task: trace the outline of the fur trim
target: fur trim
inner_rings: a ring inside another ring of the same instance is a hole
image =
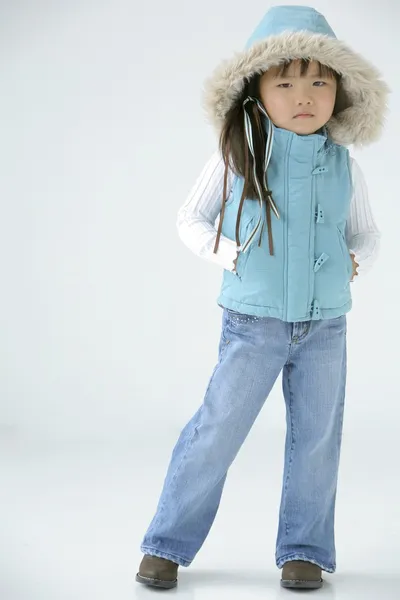
[[[254,44],[251,48],[235,55],[231,60],[225,61],[216,68],[212,76],[205,83],[203,104],[208,118],[219,134],[223,125],[226,114],[241,94],[246,81],[256,73],[262,73],[286,59],[306,58],[316,60],[333,69],[342,76],[340,104],[344,108],[330,120],[326,126],[333,141],[341,145],[365,145],[377,140],[381,134],[385,119],[389,89],[374,66],[337,39],[321,34],[312,34],[306,31],[299,31],[274,35]]]

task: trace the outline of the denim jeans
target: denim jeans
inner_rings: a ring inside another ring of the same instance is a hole
[[[144,537],[141,547],[143,553],[168,559],[183,566],[189,566],[204,542],[216,516],[228,471],[281,371],[286,405],[287,427],[283,481],[275,559],[278,567],[291,560],[309,561],[332,573],[337,569],[334,534],[334,516],[343,419],[346,373],[346,316],[325,320],[289,323],[268,317],[264,318],[245,315],[224,309],[219,350],[219,358],[211,377],[201,406],[183,429],[173,451],[156,513]]]

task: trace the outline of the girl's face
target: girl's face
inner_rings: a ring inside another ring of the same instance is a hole
[[[319,76],[319,65],[314,61],[310,62],[307,73],[301,76],[301,61],[293,61],[290,65],[285,76],[279,75],[280,67],[274,67],[265,72],[260,79],[260,98],[270,118],[276,126],[296,133],[300,135],[308,135],[316,132],[328,122],[333,113],[336,98],[337,84],[336,80],[333,76],[323,77]]]

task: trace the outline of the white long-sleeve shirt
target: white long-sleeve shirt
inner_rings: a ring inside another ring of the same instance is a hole
[[[212,156],[205,166],[190,192],[185,202],[178,212],[177,225],[179,235],[184,244],[197,255],[218,265],[231,272],[235,270],[234,261],[237,257],[236,242],[222,235],[217,253],[213,253],[217,232],[215,223],[221,210],[225,164],[218,149]],[[346,239],[349,250],[355,257],[355,261],[359,264],[358,273],[364,273],[368,271],[378,256],[380,241],[380,233],[374,219],[369,201],[367,186],[362,172],[355,159],[351,158],[351,171],[353,186],[353,192],[348,219],[346,225]],[[232,187],[235,175],[229,168],[227,186],[227,198]]]

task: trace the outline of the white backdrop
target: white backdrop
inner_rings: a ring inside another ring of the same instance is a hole
[[[216,304],[222,270],[193,256],[177,238],[176,213],[217,143],[213,132],[206,124],[200,102],[203,82],[220,60],[240,49],[270,4],[257,0],[250,3],[169,1],[87,0],[1,0],[0,7],[1,152],[0,435],[4,469],[8,476],[4,498],[10,510],[21,493],[28,498],[39,485],[33,476],[31,488],[22,474],[25,456],[42,447],[38,464],[61,448],[82,460],[83,447],[96,448],[102,457],[105,446],[118,445],[127,467],[120,481],[131,479],[129,510],[138,514],[139,526],[130,539],[134,552],[152,513],[172,447],[180,430],[201,403],[216,358],[222,312]],[[349,373],[343,456],[342,494],[358,493],[374,533],[382,542],[381,555],[386,551],[386,535],[399,540],[397,440],[400,411],[398,397],[399,280],[397,273],[400,212],[398,199],[400,78],[398,69],[400,8],[397,0],[375,2],[315,0],[312,6],[324,13],[337,34],[379,67],[392,89],[391,112],[382,141],[354,154],[365,173],[376,220],[382,231],[381,257],[371,273],[353,284],[354,308],[349,317]],[[276,385],[232,471],[232,481],[241,482],[240,465],[251,471],[252,457],[264,456],[265,476],[274,472],[277,504],[284,431],[284,409],[280,385]],[[9,515],[4,531],[22,547],[25,534],[16,527],[24,508]],[[147,486],[137,480],[153,468],[155,482]],[[357,527],[358,503],[348,515],[348,525]],[[19,597],[10,578],[8,600]],[[360,473],[364,475],[362,493],[355,483]],[[374,488],[375,501],[364,504]],[[362,559],[374,559],[369,548]],[[367,525],[360,522],[357,536]]]

